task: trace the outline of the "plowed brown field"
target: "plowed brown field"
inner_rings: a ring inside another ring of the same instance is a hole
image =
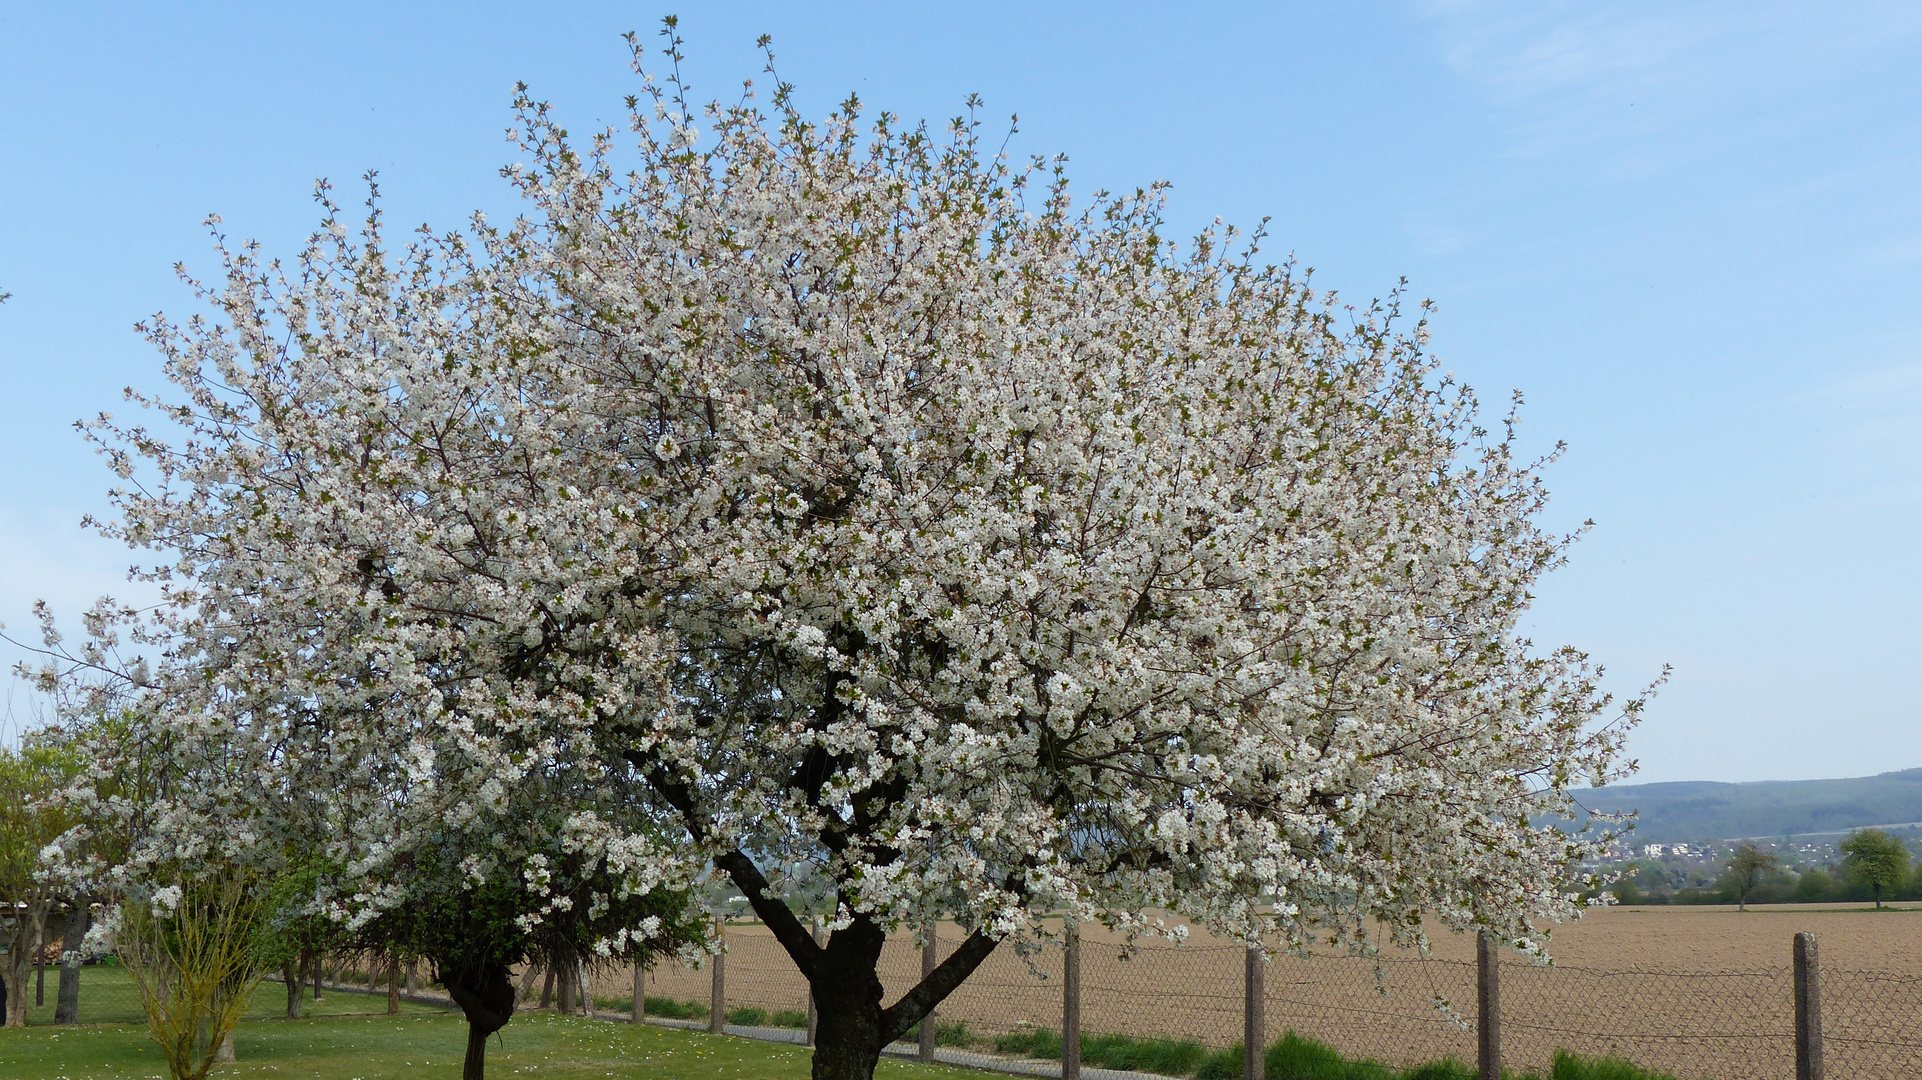
[[[1853,905],[1734,908],[1606,908],[1558,929],[1553,938],[1554,967],[1541,968],[1517,957],[1502,970],[1504,1044],[1511,1067],[1542,1069],[1558,1047],[1588,1054],[1616,1053],[1681,1076],[1739,1080],[1785,1077],[1793,1073],[1791,939],[1800,930],[1818,935],[1830,1076],[1922,1080],[1922,910],[1865,911]],[[1276,957],[1264,970],[1268,1037],[1292,1028],[1350,1053],[1402,1065],[1445,1056],[1473,1060],[1474,948],[1472,939],[1441,932],[1429,957]],[[1125,958],[1117,942],[1092,933],[1084,936],[1082,967],[1084,1031],[1190,1038],[1219,1047],[1241,1038],[1244,953],[1232,943],[1202,938],[1181,946],[1151,943]],[[962,1021],[983,1037],[1026,1026],[1059,1027],[1061,952],[1050,949],[1032,967],[1009,952],[996,952],[940,1010],[942,1022]],[[727,978],[729,1007],[805,1008],[805,985],[767,931],[756,924],[730,927]],[[669,964],[649,975],[648,994],[706,1001],[711,975]],[[911,940],[891,939],[883,957],[883,980],[891,998],[913,984],[921,965]],[[598,979],[603,996],[624,995],[632,982],[620,972],[606,972]]]

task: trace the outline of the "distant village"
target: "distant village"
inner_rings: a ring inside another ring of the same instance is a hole
[[[1763,872],[1747,896],[1747,903],[1873,901],[1873,887],[1852,879],[1842,846],[1851,830],[1793,836],[1631,843],[1632,836],[1611,845],[1600,859],[1584,867],[1604,880],[1599,891],[1613,894],[1617,902],[1627,904],[1735,904],[1741,896],[1729,868],[1740,846],[1747,843],[1775,858],[1775,868]],[[1922,899],[1922,874],[1912,862],[1922,851],[1922,822],[1880,826],[1880,830],[1904,844],[1912,864],[1904,880],[1884,888],[1883,899]]]

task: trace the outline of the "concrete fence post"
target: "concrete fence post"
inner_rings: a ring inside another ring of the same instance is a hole
[[[1081,1080],[1081,1003],[1080,950],[1077,924],[1070,917],[1066,926],[1064,957],[1062,1042],[1062,1080]]]
[[[936,1020],[934,1011],[930,1010],[920,1023],[918,1057],[922,1063],[933,1063],[935,1059]],[[933,974],[938,964],[938,922],[931,920],[926,925],[925,936],[926,940],[922,950],[922,976],[924,980]]]
[[[632,996],[630,1022],[638,1024],[643,1022],[645,1015],[645,969],[638,959],[634,964],[632,980]]]
[[[725,964],[726,920],[722,917],[716,919],[717,947],[712,960],[712,976],[711,1009],[708,1028],[710,1033],[719,1034],[724,1031],[725,1019]]]
[[[1820,995],[1820,974],[1816,938],[1811,932],[1796,933],[1793,942],[1795,1018],[1796,1080],[1824,1080],[1824,1063]]]
[[[1499,952],[1494,938],[1486,931],[1480,931],[1477,942],[1477,1028],[1479,1073],[1481,1080],[1502,1080],[1502,1063],[1500,1029],[1500,987]]]
[[[1245,961],[1244,1031],[1244,1080],[1263,1080],[1265,1068],[1265,960],[1259,943],[1251,943],[1246,950]]]
[[[818,1028],[818,1015],[815,997],[810,987],[807,997],[807,1045],[815,1046]],[[822,947],[826,946],[826,938],[822,918],[817,915],[812,918],[812,933],[816,945]]]

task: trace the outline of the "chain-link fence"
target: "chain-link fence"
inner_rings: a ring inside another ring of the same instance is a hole
[[[1544,1072],[1558,1049],[1590,1057],[1614,1055],[1691,1080],[1777,1080],[1795,1073],[1795,976],[1788,964],[1741,971],[1619,970],[1506,961],[1500,964],[1503,1059],[1511,1069]],[[1290,1030],[1332,1046],[1346,1056],[1405,1067],[1443,1058],[1474,1062],[1477,964],[1468,960],[1392,956],[1282,955],[1267,963],[1262,977],[1264,1024],[1270,1042]],[[1246,955],[1241,945],[1206,939],[1180,945],[1146,941],[1130,952],[1114,941],[1088,938],[1079,950],[1083,1037],[1114,1034],[1141,1039],[1186,1039],[1216,1049],[1242,1040]],[[1828,1076],[1922,1079],[1922,975],[1830,968],[1821,972],[1820,993]],[[1061,1029],[1064,952],[1053,947],[1028,960],[999,949],[938,1009],[936,1023],[943,1044],[987,1051],[1036,1029]],[[734,1024],[803,1027],[808,1003],[806,984],[773,936],[756,923],[728,927],[724,1007]],[[304,1016],[385,1012],[388,969],[383,958],[327,957],[323,999],[302,987]],[[109,961],[80,967],[80,1023],[141,1022],[145,1015],[128,970]],[[712,972],[667,961],[646,975],[644,991],[655,1013],[704,1018],[711,1006]],[[910,934],[889,938],[879,969],[890,1000],[919,980],[923,960]],[[630,969],[603,967],[590,974],[595,1007],[604,1012],[630,1010],[634,980]],[[286,988],[270,981],[255,994],[248,1016],[283,1015]],[[28,1006],[31,1024],[52,1024],[60,969],[47,968],[43,1003]],[[939,934],[943,948],[952,948],[960,934],[950,925]],[[376,995],[341,992],[346,987],[371,987]]]
[[[1613,970],[1590,967],[1543,967],[1519,959],[1500,964],[1503,1060],[1510,1069],[1546,1072],[1558,1049],[1588,1057],[1617,1056],[1692,1080],[1775,1080],[1795,1074],[1794,975],[1788,964],[1737,971]],[[1345,1055],[1403,1068],[1447,1057],[1471,1064],[1476,1060],[1476,963],[1452,959],[1326,955],[1275,957],[1264,969],[1265,1029],[1271,1042],[1288,1029],[1330,1045]],[[1193,1040],[1213,1049],[1238,1044],[1243,1034],[1245,952],[1239,944],[1203,940],[1179,945],[1147,941],[1130,953],[1115,942],[1092,940],[1080,946],[1082,1033]],[[1820,978],[1829,1076],[1922,1080],[1922,977],[1830,968]],[[1061,1026],[1063,950],[1048,949],[1030,963],[1006,950],[996,951],[936,1012],[944,1043],[992,1050],[998,1037]],[[724,1004],[739,1023],[804,1013],[807,987],[781,947],[762,926],[737,924],[728,929]],[[709,1006],[712,973],[669,962],[646,974],[646,996]],[[921,957],[909,934],[889,938],[879,970],[890,1001],[920,979]],[[607,969],[594,975],[594,994],[604,1008],[626,1008],[632,994],[632,971]],[[946,926],[940,940],[950,949],[960,936]]]

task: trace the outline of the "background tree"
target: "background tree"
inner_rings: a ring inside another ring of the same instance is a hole
[[[1818,902],[1830,899],[1835,890],[1836,883],[1830,874],[1821,869],[1807,869],[1799,875],[1796,886],[1796,898],[1802,902]]]
[[[1773,852],[1765,852],[1748,841],[1739,844],[1726,866],[1726,870],[1737,893],[1739,910],[1746,911],[1746,898],[1767,874],[1774,872],[1778,866],[1778,860]]]
[[[554,896],[616,897],[598,904],[583,902],[557,912],[516,883],[496,881],[450,892],[422,893],[390,908],[359,931],[358,942],[388,951],[401,950],[427,957],[470,1025],[462,1080],[483,1080],[486,1039],[510,1021],[518,999],[511,968],[529,963],[555,971],[574,972],[614,963],[650,966],[661,953],[706,943],[706,921],[691,911],[685,896],[661,890],[646,895],[619,897],[613,880],[590,881],[581,860],[563,855],[545,866]]]
[[[326,915],[328,879],[337,875],[337,869],[316,857],[290,854],[288,867],[273,880],[266,903],[263,965],[280,972],[286,995],[285,1015],[293,1020],[301,1017],[305,978],[319,980],[321,958],[341,948],[348,936],[339,921]]]
[[[1159,190],[1073,208],[1059,164],[1017,168],[983,152],[970,120],[940,138],[849,102],[817,126],[777,87],[770,117],[751,101],[707,109],[705,133],[673,81],[636,102],[637,163],[616,166],[608,138],[584,152],[524,100],[526,222],[391,250],[374,211],[354,237],[334,212],[290,273],[228,245],[225,279],[200,293],[220,317],[152,327],[180,400],[141,397],[187,435],[95,425],[126,487],[111,534],[165,555],[148,573],[168,591],[136,632],[166,649],[142,721],[169,739],[219,738],[226,773],[178,797],[187,836],[233,817],[277,823],[311,802],[309,824],[252,828],[264,851],[302,835],[342,867],[341,915],[352,928],[395,917],[418,886],[476,902],[511,884],[560,910],[542,866],[555,837],[616,884],[589,904],[685,890],[716,869],[742,891],[808,980],[822,1009],[815,1075],[859,1078],[1004,940],[1025,951],[1047,945],[1062,911],[1133,934],[1162,932],[1157,909],[1248,940],[1300,944],[1312,931],[1359,949],[1374,918],[1401,944],[1423,945],[1423,915],[1539,952],[1549,923],[1580,910],[1574,866],[1608,839],[1558,832],[1570,785],[1614,777],[1624,725],[1597,725],[1608,700],[1581,654],[1537,651],[1514,630],[1539,577],[1563,559],[1568,541],[1536,525],[1547,495],[1537,468],[1478,425],[1474,395],[1442,378],[1395,304],[1349,312],[1215,231],[1183,249],[1162,238]],[[886,932],[954,917],[970,934],[932,974],[889,1005],[875,969]],[[596,792],[544,837],[505,831],[553,762]],[[806,865],[833,895],[832,933],[820,947],[763,868]],[[499,958],[480,957],[475,984],[497,999]]]
[[[33,998],[31,978],[49,916],[63,896],[57,880],[48,878],[41,850],[62,834],[71,822],[53,796],[68,783],[76,770],[76,762],[61,746],[38,731],[23,734],[18,747],[0,747],[0,899],[7,907],[7,917],[0,920],[0,984],[4,984],[7,1027],[25,1027]]]
[[[1906,846],[1898,839],[1881,830],[1872,828],[1853,831],[1839,846],[1844,858],[1845,871],[1851,881],[1870,888],[1873,892],[1877,910],[1881,909],[1883,889],[1899,887],[1906,878],[1910,857]]]

